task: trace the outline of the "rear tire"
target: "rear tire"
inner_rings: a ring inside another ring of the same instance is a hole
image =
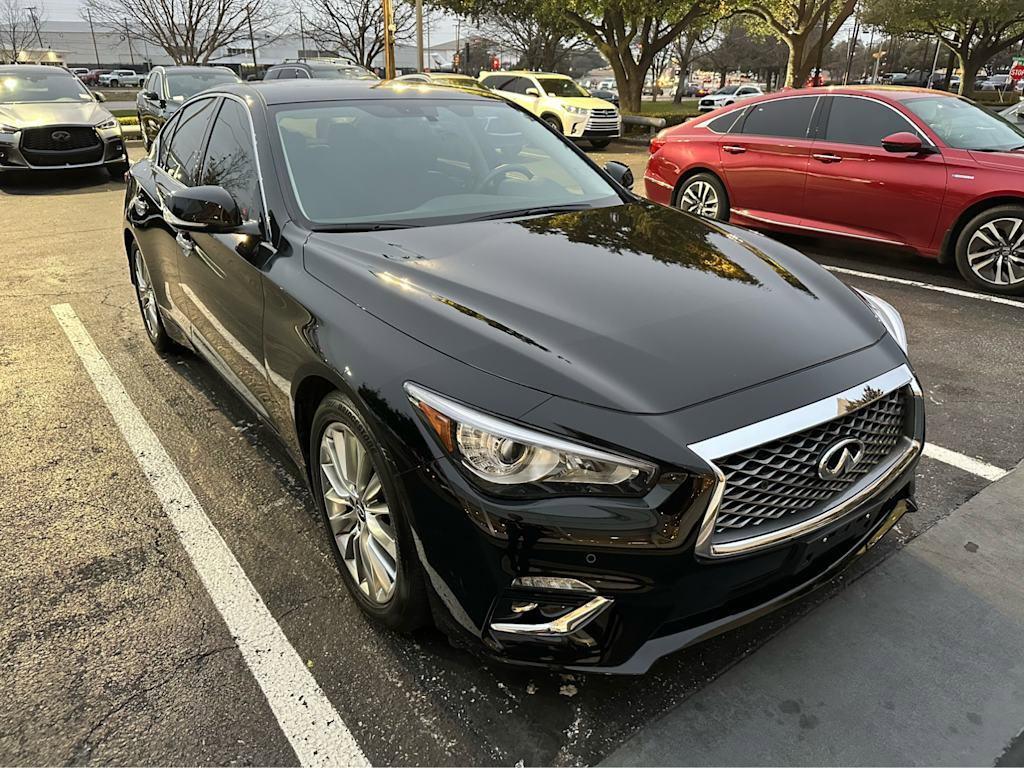
[[[728,221],[730,213],[728,196],[724,186],[718,178],[710,173],[698,173],[686,179],[679,188],[674,201],[675,207],[697,216],[720,221]]]
[[[316,411],[310,432],[309,459],[314,496],[324,521],[338,568],[346,587],[361,610],[372,619],[395,631],[409,632],[427,624],[430,615],[427,593],[410,525],[409,507],[403,489],[395,479],[393,468],[373,434],[351,400],[335,390],[325,397]]]
[[[1013,296],[1024,296],[1024,205],[1011,204],[998,206],[982,212],[969,221],[959,235],[955,249],[955,259],[958,269],[965,280],[972,285],[990,293]]]

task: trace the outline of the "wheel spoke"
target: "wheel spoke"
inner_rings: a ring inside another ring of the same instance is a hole
[[[993,220],[982,226],[977,233],[984,238],[983,230],[987,231],[988,235],[995,239],[994,245],[1005,245],[1005,239]]]
[[[368,581],[373,589],[372,596],[379,600],[387,599],[391,592],[395,581],[396,572],[393,563],[389,561],[387,554],[383,551],[372,536],[368,534],[362,539],[362,554],[365,559]]]
[[[362,449],[355,435],[345,429],[343,436],[343,444],[340,448],[340,454],[343,465],[343,476],[348,486],[354,489],[358,488],[358,480],[362,458]]]
[[[381,494],[382,488],[379,474],[371,471],[371,475],[362,493],[363,502],[368,504],[372,502]]]
[[[336,536],[349,531],[358,523],[358,517],[349,498],[340,495],[332,487],[324,495],[329,522],[332,531]]]
[[[383,512],[375,512],[370,508],[367,509],[366,527],[369,533],[379,546],[391,557],[392,561],[397,560],[397,546],[389,526],[386,526],[382,518],[388,515],[387,506],[381,505]]]
[[[998,253],[1001,249],[1000,247],[994,247],[976,251],[968,254],[968,258],[972,263],[977,259]]]

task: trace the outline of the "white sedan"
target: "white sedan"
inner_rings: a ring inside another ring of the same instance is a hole
[[[98,79],[99,85],[108,87],[131,86],[139,87],[146,76],[137,73],[133,70],[125,70],[114,70],[108,73],[100,75]]]
[[[750,84],[726,86],[703,98],[699,101],[698,108],[700,112],[707,112],[736,102],[751,97],[763,95],[763,91],[759,86]]]

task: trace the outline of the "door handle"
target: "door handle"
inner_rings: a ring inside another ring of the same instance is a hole
[[[190,256],[195,247],[194,242],[190,236],[182,232],[176,233],[175,240],[185,256]]]
[[[839,162],[843,159],[840,156],[832,154],[813,154],[812,157],[817,160],[824,163],[832,163]]]
[[[746,152],[746,148],[742,146],[734,145],[723,145],[722,150],[730,154],[741,154]]]

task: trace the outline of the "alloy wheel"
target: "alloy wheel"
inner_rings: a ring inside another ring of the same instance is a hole
[[[1006,217],[991,220],[980,226],[973,234],[968,244],[966,258],[972,272],[981,280],[992,285],[1005,286],[1024,283],[1024,219],[1013,217]]]
[[[719,210],[719,201],[717,192],[708,182],[701,180],[696,180],[685,187],[679,199],[679,209],[707,218],[716,218]]]
[[[320,445],[321,485],[330,528],[349,574],[365,596],[375,603],[386,603],[394,593],[398,578],[398,565],[397,535],[379,473],[365,445],[349,427],[339,422],[332,422],[325,428]]]
[[[158,338],[160,331],[158,311],[155,293],[147,266],[140,249],[135,249],[135,268],[136,288],[147,332],[154,341]]]

